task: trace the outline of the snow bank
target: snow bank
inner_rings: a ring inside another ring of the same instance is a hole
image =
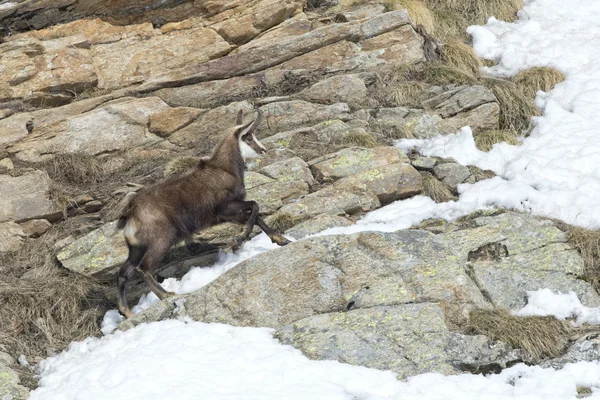
[[[528,291],[528,305],[512,314],[519,316],[543,316],[552,315],[559,319],[575,318],[573,325],[578,326],[586,323],[592,325],[600,325],[600,309],[583,306],[575,293],[571,292],[565,294],[561,293],[555,293],[548,289],[542,289],[535,291]]]
[[[290,346],[282,346],[272,335],[272,330],[264,328],[243,328],[224,325],[170,320],[161,322],[141,325],[126,332],[118,332],[100,339],[92,338],[71,344],[68,351],[41,363],[42,377],[39,388],[31,393],[30,400],[131,400],[135,399],[154,400],[176,399],[295,400],[376,400],[387,399],[410,400],[485,399],[560,400],[575,399],[577,386],[595,387],[591,399],[600,399],[600,364],[596,362],[582,362],[565,366],[562,370],[546,369],[519,364],[496,375],[485,377],[478,375],[445,376],[433,373],[420,375],[403,382],[397,381],[393,373],[339,363],[335,361],[312,361]]]

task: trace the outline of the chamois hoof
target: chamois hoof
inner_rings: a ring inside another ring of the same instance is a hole
[[[233,241],[230,247],[232,248],[230,249],[234,252],[240,249],[244,243],[245,242],[244,238],[240,236],[236,236]]]
[[[129,310],[131,309],[128,308],[124,309],[119,309],[120,313],[126,318],[124,319],[129,319],[133,317],[135,315]]]

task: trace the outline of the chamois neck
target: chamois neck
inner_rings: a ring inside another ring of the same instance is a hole
[[[242,179],[244,178],[245,162],[239,148],[238,139],[234,136],[227,136],[216,147],[209,163],[214,167],[225,171]]]

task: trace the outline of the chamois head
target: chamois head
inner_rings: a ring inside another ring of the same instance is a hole
[[[258,115],[256,119],[244,125],[242,119],[244,111],[240,110],[237,115],[235,131],[235,136],[238,140],[239,148],[243,158],[246,159],[259,157],[267,151],[266,149],[255,136],[255,131],[261,122],[263,113],[260,109],[257,109]]]

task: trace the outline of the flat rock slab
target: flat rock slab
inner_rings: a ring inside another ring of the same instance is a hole
[[[303,319],[279,329],[275,335],[281,342],[299,348],[309,359],[331,359],[346,363],[384,370],[391,370],[398,373],[400,379],[433,371],[445,374],[454,374],[464,372],[466,365],[476,366],[495,364],[505,368],[507,362],[519,361],[519,353],[511,350],[509,346],[499,343],[494,343],[484,336],[469,336],[451,332],[446,326],[440,305],[427,303],[390,306],[381,306],[344,312],[324,314]]]
[[[357,148],[348,148],[310,161],[309,164],[315,177],[319,181],[331,181],[387,165],[409,161],[407,156],[400,150],[394,147],[377,147],[372,149],[355,147]]]
[[[51,181],[46,172],[38,171],[33,171],[22,175],[14,177],[6,175],[0,175],[0,210],[0,222],[11,220],[17,221],[48,217],[49,218],[60,216],[59,210],[49,198],[49,194]]]

